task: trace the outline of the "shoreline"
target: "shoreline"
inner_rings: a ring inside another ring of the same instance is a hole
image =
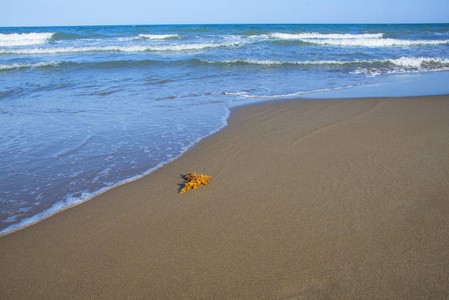
[[[448,295],[449,266],[437,262],[448,261],[447,245],[449,206],[444,200],[448,193],[445,152],[447,140],[449,95],[422,97],[342,99],[302,99],[270,101],[231,108],[228,126],[202,140],[179,157],[140,179],[113,188],[75,207],[65,210],[24,229],[0,237],[1,273],[0,296],[9,297],[39,296],[52,298],[94,296],[120,298],[124,296],[159,297],[277,298],[288,297],[346,297],[368,295],[379,297],[434,296]],[[178,190],[183,181],[180,175],[194,171],[213,176],[210,185],[179,195]]]
[[[17,223],[0,230],[0,239],[3,237],[34,225],[64,211],[75,207],[91,200],[110,190],[120,186],[134,181],[139,180],[157,170],[177,159],[193,148],[204,139],[215,134],[227,126],[227,120],[230,114],[231,108],[228,111],[222,125],[219,129],[213,131],[207,135],[198,139],[191,144],[187,146],[185,150],[177,156],[168,161],[164,161],[150,169],[139,175],[136,175],[122,180],[114,185],[101,188],[96,191],[89,193],[84,197],[85,193],[79,192],[81,196],[71,200],[67,202],[67,198],[55,203],[49,208],[37,214],[23,220]]]

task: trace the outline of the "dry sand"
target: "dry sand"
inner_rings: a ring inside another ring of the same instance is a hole
[[[113,189],[85,203],[18,232],[0,238],[0,299],[54,298],[157,299],[308,299],[327,298],[352,299],[359,298],[374,299],[449,298],[449,95],[411,98],[312,100],[276,101],[233,109],[227,128],[205,140],[181,157],[140,180]],[[181,175],[195,171],[213,176],[211,184],[183,194],[177,194],[183,182]]]

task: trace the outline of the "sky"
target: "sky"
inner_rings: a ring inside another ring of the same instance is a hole
[[[192,24],[279,23],[449,23],[449,0],[0,0],[0,27],[43,26],[102,25]]]

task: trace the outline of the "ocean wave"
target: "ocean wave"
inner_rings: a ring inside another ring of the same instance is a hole
[[[82,38],[79,34],[71,33],[65,33],[59,32],[61,33],[54,33],[51,38],[54,40],[65,40],[78,39]]]
[[[402,58],[394,59],[389,59],[388,61],[395,65],[399,66],[417,68],[449,68],[449,59],[437,58],[414,57],[400,57]]]
[[[0,34],[0,47],[26,46],[29,45],[45,44],[51,39],[54,33],[50,33],[24,33]]]
[[[55,61],[34,63],[24,64],[0,64],[0,71],[5,71],[18,69],[37,68],[50,67],[63,66],[61,67],[79,68],[84,70],[89,69],[106,69],[121,68],[125,68],[133,66],[140,67],[145,67],[160,64],[165,62],[157,60],[112,60],[110,61],[106,61],[86,62],[82,63],[67,61]]]
[[[392,68],[399,67],[411,69],[413,68],[424,71],[433,70],[449,70],[449,59],[441,58],[411,57],[401,57],[399,58],[364,60],[351,60],[347,61],[333,60],[317,60],[295,61],[273,60],[241,59],[215,61],[205,60],[200,60],[201,62],[211,64],[221,64],[228,65],[232,64],[241,65],[281,66],[287,65],[298,66],[333,66],[364,67],[369,67],[369,70],[384,70],[387,68]]]
[[[93,69],[100,68],[119,68],[133,66],[139,67],[140,66],[144,67],[152,65],[169,64],[167,65],[180,64],[188,64],[199,65],[204,64],[227,65],[233,65],[240,66],[249,65],[272,67],[292,66],[317,67],[341,67],[355,69],[357,67],[360,73],[365,67],[366,73],[370,73],[396,69],[407,70],[420,70],[424,71],[435,70],[449,70],[449,59],[443,58],[419,57],[400,57],[398,58],[363,60],[310,60],[298,61],[276,60],[240,59],[211,61],[213,60],[189,59],[176,60],[169,62],[165,62],[162,60],[124,60],[98,61],[90,63],[78,63],[67,61],[56,61],[22,64],[0,64],[0,71],[17,69],[47,67],[59,66],[63,64],[69,66],[80,66],[83,68],[89,68]]]
[[[60,62],[38,62],[40,63],[22,64],[0,64],[0,71],[5,70],[11,70],[18,69],[31,68],[48,67],[60,65],[62,63]]]
[[[354,34],[330,34],[318,33],[315,32],[311,33],[300,33],[296,34],[286,33],[272,33],[268,35],[272,38],[281,39],[352,39],[375,39],[383,37],[383,33],[376,33]]]
[[[131,46],[103,46],[81,47],[64,47],[44,48],[22,49],[0,49],[0,54],[20,54],[24,55],[47,54],[77,53],[90,52],[146,52],[181,51],[194,51],[219,47],[230,47],[242,45],[244,43],[232,42],[225,43],[209,42],[204,43],[175,44],[155,46],[141,46],[137,45]]]
[[[52,54],[71,53],[94,52],[104,51],[113,52],[136,52],[147,51],[148,47],[144,46],[101,46],[97,47],[66,47],[44,48],[20,49],[0,49],[0,54],[20,54],[25,55],[30,54],[28,55],[41,54]]]
[[[176,34],[141,34],[136,38],[141,39],[159,40],[174,39],[178,39],[180,35]]]
[[[172,40],[179,39],[179,35],[177,34],[139,34],[138,36],[126,37],[117,39],[120,41],[127,41],[146,40]]]
[[[390,59],[378,60],[386,64],[384,66],[368,67],[360,67],[352,73],[359,74],[368,74],[374,76],[384,74],[409,73],[419,72],[442,71],[449,71],[449,59],[437,58],[413,57],[403,57],[395,59]]]
[[[348,39],[299,39],[300,41],[313,44],[327,45],[340,46],[351,46],[374,47],[396,47],[405,46],[428,45],[440,45],[449,43],[449,40],[405,40],[393,39],[389,38],[385,39],[362,38],[360,39]]]
[[[271,66],[290,65],[340,65],[357,63],[362,61],[345,61],[329,60],[309,61],[311,60],[303,61],[295,61],[273,60],[268,60],[246,59],[236,59],[232,60],[222,60],[218,61],[204,60],[201,61],[210,64],[236,64],[259,65]]]
[[[201,50],[210,48],[225,47],[233,47],[240,46],[244,44],[246,44],[242,42],[207,42],[203,43],[199,43],[179,44],[174,44],[157,46],[149,47],[149,51],[182,51],[197,50]]]
[[[226,40],[233,39],[236,41],[242,41],[248,43],[255,43],[271,41],[297,41],[302,43],[323,45],[344,46],[380,47],[396,47],[422,45],[441,45],[448,44],[449,40],[407,40],[388,38],[384,38],[384,33],[345,34],[330,34],[311,32],[313,33],[299,33],[295,34],[291,33],[274,33],[258,35],[240,36],[219,36]]]

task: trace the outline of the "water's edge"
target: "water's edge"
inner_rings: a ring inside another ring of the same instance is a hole
[[[67,199],[62,200],[54,204],[48,209],[33,216],[20,221],[7,227],[0,231],[0,238],[31,226],[51,217],[66,210],[77,206],[91,200],[104,193],[119,186],[138,180],[146,176],[164,166],[174,161],[180,157],[185,153],[191,150],[204,139],[220,131],[227,126],[227,122],[231,113],[230,109],[226,109],[226,113],[223,120],[222,126],[206,135],[195,140],[190,145],[186,146],[182,152],[178,155],[169,160],[162,162],[141,174],[123,180],[113,185],[104,187],[91,193],[85,193],[79,197],[70,199],[70,201]]]

